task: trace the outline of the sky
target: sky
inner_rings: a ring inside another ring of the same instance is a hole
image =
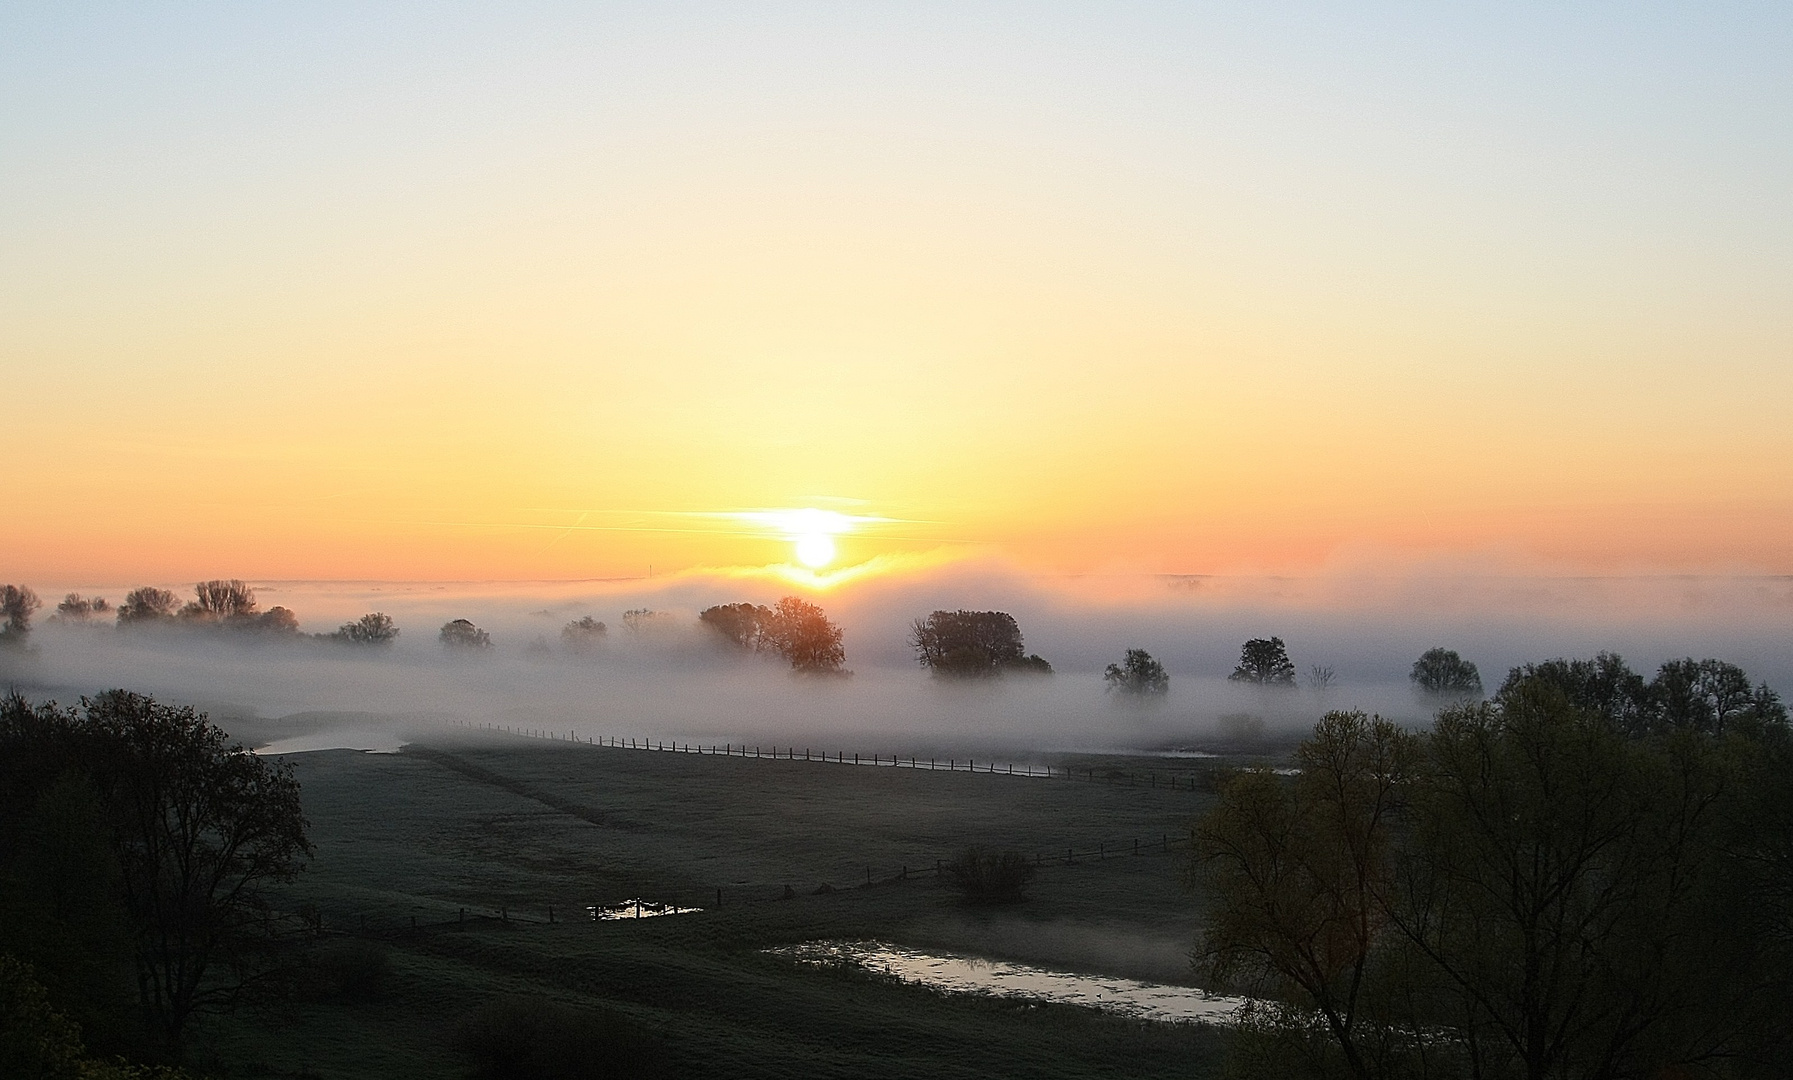
[[[503,4],[0,4],[0,375],[8,407],[0,578],[125,584],[226,575],[255,579],[524,580],[626,577],[792,561],[794,533],[765,513],[812,507],[847,516],[831,566],[915,567],[972,557],[1050,574],[1308,574],[1343,565],[1493,565],[1543,574],[1790,574],[1793,562],[1793,9],[1784,4],[522,3]]]

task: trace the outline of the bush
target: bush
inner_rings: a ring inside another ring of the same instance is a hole
[[[981,846],[967,849],[944,868],[948,879],[970,902],[981,904],[1012,903],[1024,899],[1024,889],[1036,873],[1036,867],[1021,853],[1010,851],[998,852]]]
[[[459,1046],[472,1062],[477,1080],[645,1080],[669,1075],[663,1046],[631,1021],[608,1011],[582,1009],[542,1000],[516,997],[494,1000],[472,1013],[461,1026]]]

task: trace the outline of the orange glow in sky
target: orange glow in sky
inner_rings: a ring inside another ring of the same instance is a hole
[[[527,579],[635,576],[700,567],[787,567],[816,577],[974,552],[1053,571],[1296,572],[1349,558],[1485,555],[1568,570],[1793,570],[1793,166],[1783,135],[1793,98],[1786,11],[1310,10],[1306,14],[1043,4],[1029,14],[867,5],[662,10],[624,4],[382,17],[356,6],[141,9],[97,15],[53,4],[0,13],[0,376],[9,402],[0,579],[123,582],[201,578]]]

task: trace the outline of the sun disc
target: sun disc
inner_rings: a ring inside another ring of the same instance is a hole
[[[833,561],[836,551],[833,539],[827,533],[813,532],[799,536],[796,541],[796,556],[799,562],[813,569],[821,568]]]

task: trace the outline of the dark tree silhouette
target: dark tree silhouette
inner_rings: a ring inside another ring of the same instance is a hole
[[[239,579],[212,579],[195,585],[195,600],[188,603],[180,612],[181,617],[198,621],[219,622],[244,619],[256,615],[257,605],[254,589]]]
[[[29,636],[31,616],[41,606],[41,602],[33,590],[26,586],[0,585],[0,616],[5,620],[0,626],[0,646],[22,646]]]
[[[57,606],[56,618],[69,622],[85,622],[96,615],[103,615],[111,611],[109,603],[102,597],[84,597],[80,594],[71,592],[67,594]]]
[[[975,845],[965,850],[943,868],[946,878],[970,902],[976,904],[994,904],[1013,903],[1024,899],[1024,889],[1036,874],[1036,866],[1021,853],[1012,851],[999,851]]]
[[[827,617],[821,607],[796,597],[785,597],[772,609],[770,623],[762,630],[768,647],[786,659],[794,670],[814,674],[842,674],[845,657],[841,629]]]
[[[355,645],[378,647],[391,645],[399,635],[400,631],[390,616],[376,612],[362,616],[356,621],[344,624],[327,637],[331,639]]]
[[[1746,674],[1736,666],[1715,659],[1670,661],[1662,665],[1655,678],[1647,682],[1617,655],[1603,652],[1592,660],[1557,659],[1512,669],[1502,687],[1502,692],[1523,682],[1549,685],[1575,707],[1596,716],[1631,738],[1682,731],[1718,734],[1735,729],[1754,731],[1787,723],[1787,710],[1775,691],[1762,682],[1752,687]]]
[[[1415,661],[1410,672],[1410,681],[1419,691],[1432,696],[1453,698],[1480,697],[1484,690],[1476,665],[1463,659],[1457,652],[1439,646],[1428,650]]]
[[[296,615],[289,609],[278,605],[265,612],[237,620],[232,624],[240,628],[260,633],[279,635],[293,635],[297,633],[299,624]]]
[[[920,664],[938,675],[956,677],[989,677],[1011,671],[1051,673],[1051,666],[1042,657],[1025,654],[1023,635],[1011,614],[995,611],[938,610],[912,624],[910,642]]]
[[[606,624],[588,615],[570,622],[561,629],[561,638],[564,646],[570,651],[577,653],[588,653],[601,645],[607,634]]]
[[[455,619],[443,625],[439,633],[439,640],[446,647],[457,650],[483,650],[493,646],[489,635],[470,621],[465,619]]]
[[[146,586],[130,591],[118,609],[116,618],[118,625],[147,624],[169,620],[174,617],[179,601],[177,595],[171,591]]]
[[[1239,662],[1228,677],[1230,681],[1245,682],[1267,686],[1292,687],[1296,685],[1295,668],[1280,637],[1250,639],[1243,645]]]
[[[266,970],[257,967],[258,943],[271,924],[261,888],[291,878],[310,854],[297,786],[289,767],[262,758],[235,744],[192,708],[167,706],[141,695],[115,690],[84,701],[80,713],[30,705],[15,695],[0,705],[0,758],[21,758],[54,768],[31,770],[40,785],[72,770],[91,782],[108,825],[132,932],[140,1002],[171,1051],[177,1053],[188,1022],[199,1011],[228,1006]]]
[[[1104,677],[1107,691],[1138,697],[1160,697],[1168,693],[1169,677],[1162,664],[1144,650],[1128,648],[1121,664],[1108,664]]]
[[[774,611],[764,606],[747,603],[737,603],[710,607],[699,613],[701,623],[735,646],[753,652],[763,651],[770,646],[769,631],[776,618]]]

